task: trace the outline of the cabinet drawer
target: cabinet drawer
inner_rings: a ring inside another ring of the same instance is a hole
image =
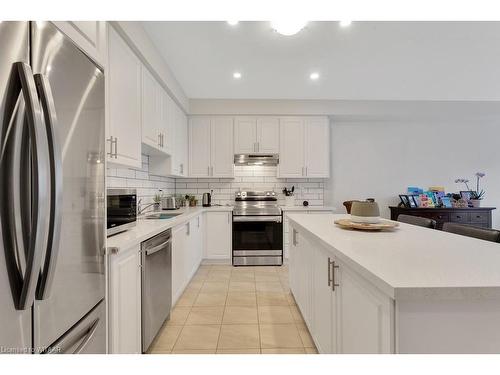
[[[426,213],[425,216],[438,222],[446,222],[450,221],[450,214],[448,213]]]
[[[477,211],[479,212],[470,212],[470,222],[473,223],[484,223],[488,222],[489,218],[489,213],[485,212],[481,212]]]
[[[468,223],[470,219],[469,218],[469,213],[465,212],[457,212],[455,213],[451,213],[450,216],[450,220],[451,222],[462,223]]]

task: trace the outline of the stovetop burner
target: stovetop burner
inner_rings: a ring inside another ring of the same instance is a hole
[[[276,215],[281,215],[281,210],[278,205],[277,200],[278,202],[277,194],[273,191],[240,191],[235,193],[235,206],[233,212],[233,216],[247,216]]]

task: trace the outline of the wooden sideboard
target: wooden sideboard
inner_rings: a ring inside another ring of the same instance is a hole
[[[493,207],[467,208],[410,208],[390,206],[391,216],[391,220],[397,220],[398,215],[403,214],[428,218],[435,220],[437,224],[437,229],[442,229],[443,223],[447,222],[451,222],[471,225],[486,228],[492,228],[492,211],[497,208]]]

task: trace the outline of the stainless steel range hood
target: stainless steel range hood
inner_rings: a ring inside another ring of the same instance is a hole
[[[267,166],[276,166],[279,162],[279,158],[278,154],[236,154],[234,157],[234,161],[235,165],[243,165],[254,166],[258,165]]]

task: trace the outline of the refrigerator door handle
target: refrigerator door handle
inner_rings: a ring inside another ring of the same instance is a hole
[[[86,328],[79,332],[77,336],[75,337],[70,334],[65,335],[59,340],[53,344],[46,350],[41,354],[68,354],[68,351],[74,347],[79,341],[81,341],[74,351],[69,352],[73,354],[78,354],[82,352],[85,348],[94,335],[98,327],[99,321],[100,323],[100,318],[95,318],[90,324],[86,326]]]
[[[6,249],[10,250],[12,254],[6,254],[10,284],[15,305],[17,310],[25,310],[31,307],[33,303],[44,250],[43,246],[46,234],[46,226],[45,222],[48,206],[47,199],[48,191],[48,165],[46,136],[43,130],[42,115],[31,68],[27,63],[17,62],[12,65],[16,80],[12,86],[15,92],[11,93],[12,97],[18,97],[16,104],[12,109],[12,113],[5,114],[14,118],[24,112],[24,118],[17,117],[17,121],[10,123],[5,142],[1,145],[0,173],[7,186],[1,198],[0,209],[7,219],[3,224],[8,230]],[[31,151],[32,160],[31,164],[34,172],[31,177],[31,199],[26,201],[21,195],[21,189],[26,189],[26,181],[21,182],[20,174],[25,172],[23,161],[29,150],[20,149],[27,146]],[[19,253],[25,254],[25,270],[23,275],[19,261]],[[21,94],[24,101],[24,111],[19,111]],[[18,142],[20,133],[23,140],[29,134],[29,141]],[[25,122],[29,128],[27,133],[23,127]]]
[[[56,135],[57,119],[54,102],[50,85],[46,77],[41,74],[35,74],[34,78],[41,103],[47,135],[50,166],[50,206],[49,225],[45,256],[44,262],[38,285],[36,298],[42,300],[48,298],[54,278],[56,263],[59,247],[61,230],[63,177],[62,174],[62,156],[60,146]]]

